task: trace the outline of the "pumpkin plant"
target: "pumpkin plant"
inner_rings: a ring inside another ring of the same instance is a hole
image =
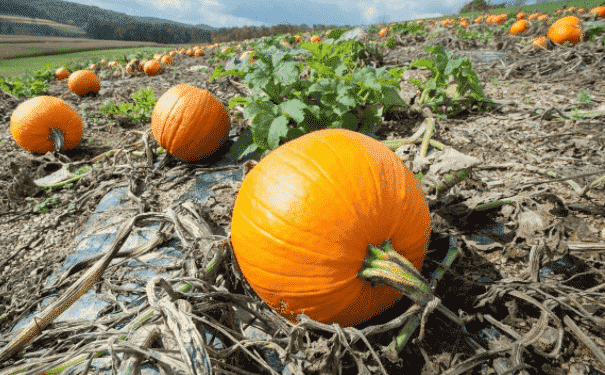
[[[428,247],[431,226],[429,209],[418,180],[386,146],[366,135],[345,129],[325,129],[309,133],[282,145],[263,158],[244,178],[233,209],[231,241],[237,264],[248,283],[261,298],[293,323],[300,312],[325,324],[337,323],[344,327],[358,325],[383,311],[399,300],[412,283],[425,286],[417,277]]]
[[[55,77],[59,80],[61,80],[69,78],[70,72],[64,67],[59,67],[55,72]]]
[[[92,92],[98,93],[100,89],[100,80],[94,72],[90,70],[78,70],[70,75],[68,79],[68,88],[76,94],[81,96],[86,94]]]
[[[32,152],[41,153],[52,151],[59,151],[76,147],[81,142],[83,131],[82,121],[75,109],[62,99],[49,96],[37,96],[22,103],[15,109],[10,119],[10,130],[14,140],[19,146]]]
[[[231,122],[228,111],[222,103],[211,93],[186,84],[182,84],[173,87],[163,94],[157,102],[152,112],[151,123],[152,133],[162,148],[166,149],[168,153],[184,161],[189,162],[200,160],[209,157],[226,141],[231,127]]]

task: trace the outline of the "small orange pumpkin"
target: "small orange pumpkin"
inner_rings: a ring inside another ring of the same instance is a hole
[[[197,57],[203,57],[205,54],[203,50],[196,50],[194,54]]]
[[[228,111],[222,103],[211,93],[186,84],[182,84],[173,87],[163,94],[157,102],[152,112],[151,125],[152,132],[158,143],[172,155],[184,161],[191,162],[206,158],[214,153],[227,139],[231,126],[231,122]]]
[[[154,76],[159,73],[161,69],[161,65],[160,64],[157,60],[153,59],[146,62],[143,69],[146,74],[150,76]]]
[[[535,48],[539,48],[546,49],[547,47],[547,40],[546,36],[539,36],[541,37],[534,38],[532,42],[533,47]]]
[[[510,34],[514,34],[513,35],[522,33],[527,30],[529,24],[528,20],[520,19],[514,23],[511,27],[510,30]]]
[[[310,39],[310,41],[311,43],[316,42],[320,42],[321,40],[320,36],[318,35],[313,35]]]
[[[95,73],[89,70],[78,70],[70,75],[68,79],[68,88],[76,94],[81,96],[86,94],[90,92],[99,92],[100,88],[100,80]]]
[[[379,35],[380,37],[384,37],[387,36],[389,33],[389,29],[387,28],[383,28],[379,31]]]
[[[171,56],[169,55],[167,55],[162,57],[161,62],[166,65],[171,65],[173,64],[173,60]]]
[[[590,11],[590,13],[594,13],[599,15],[601,17],[605,17],[605,6],[599,6],[592,8]]]
[[[59,80],[61,80],[69,78],[70,72],[64,67],[59,67],[55,72],[55,77]]]
[[[385,145],[364,134],[344,129],[324,129],[309,133],[283,144],[263,158],[244,178],[234,205],[230,238],[237,263],[247,282],[262,299],[293,323],[301,312],[313,319],[326,324],[337,323],[344,327],[357,325],[378,314],[398,301],[403,296],[396,289],[383,285],[373,286],[357,273],[363,268],[369,245],[378,246],[390,240],[393,248],[419,270],[422,266],[430,238],[430,213],[418,179]]]
[[[83,131],[82,121],[75,109],[62,99],[49,96],[36,96],[20,104],[14,111],[10,119],[10,130],[14,140],[19,146],[32,152],[45,153],[53,150],[58,151],[74,148],[81,142]]]
[[[295,34],[295,40],[297,43],[301,41],[301,36],[297,34],[296,36]]]

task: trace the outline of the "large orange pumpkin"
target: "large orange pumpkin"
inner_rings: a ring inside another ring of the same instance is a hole
[[[384,144],[360,133],[343,129],[325,129],[312,132],[283,144],[263,158],[244,178],[233,209],[231,241],[237,262],[248,283],[263,300],[293,322],[301,312],[318,321],[329,324],[338,323],[344,327],[360,324],[393,305],[403,296],[392,287],[383,285],[372,286],[366,279],[358,277],[370,244],[378,246],[390,239],[395,250],[409,260],[416,269],[420,269],[428,246],[431,228],[429,210],[418,180]]]
[[[45,153],[53,150],[58,151],[75,147],[81,142],[83,131],[82,121],[75,109],[62,99],[49,96],[37,96],[22,103],[15,109],[10,119],[10,130],[14,140],[19,146],[32,152]]]
[[[227,110],[223,104],[211,93],[186,84],[182,84],[173,87],[163,94],[157,102],[152,112],[151,125],[152,132],[158,143],[172,155],[182,160],[189,162],[203,159],[214,153],[227,139],[231,126],[231,121]]]
[[[68,88],[73,92],[78,95],[84,95],[90,92],[99,92],[100,88],[100,80],[95,73],[89,70],[79,70],[69,75],[68,81]]]
[[[566,41],[568,41],[573,45],[574,45],[581,41],[584,35],[580,21],[577,17],[573,16],[568,16],[560,19],[554,22],[549,29],[547,34],[549,38],[554,42],[558,44],[562,44]]]

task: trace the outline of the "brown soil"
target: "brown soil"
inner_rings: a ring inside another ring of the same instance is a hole
[[[520,38],[498,34],[493,43],[460,42],[445,30],[431,41],[419,36],[401,36],[396,48],[380,59],[371,55],[366,62],[380,67],[407,64],[421,57],[433,57],[424,52],[424,44],[442,43],[451,52],[464,53],[475,50],[504,51],[504,58],[485,63],[472,60],[486,96],[511,103],[488,112],[465,112],[450,118],[437,120],[434,138],[466,156],[479,159],[471,178],[457,185],[441,203],[432,206],[433,240],[429,250],[442,258],[427,258],[428,269],[442,260],[449,236],[460,246],[463,254],[435,291],[444,305],[454,312],[463,311],[469,332],[475,333],[489,317],[519,336],[485,344],[489,351],[478,363],[485,363],[455,374],[493,374],[494,359],[511,357],[513,341],[524,335],[535,337],[538,320],[550,318],[550,330],[565,326],[562,349],[549,340],[536,338],[518,358],[536,373],[566,373],[597,368],[605,372],[605,364],[596,359],[605,349],[603,292],[604,262],[601,232],[605,226],[604,214],[605,194],[603,183],[597,184],[582,197],[562,177],[577,182],[582,188],[605,173],[605,136],[602,115],[594,119],[573,119],[566,115],[573,107],[602,111],[605,100],[602,81],[602,42],[573,48],[557,47],[550,51],[539,51],[517,44]],[[171,168],[185,176],[180,185],[170,187],[182,191],[193,183],[195,174],[213,165],[174,163],[157,172],[133,163],[144,163],[144,156],[102,158],[100,164],[91,164],[92,159],[114,148],[131,148],[142,136],[131,131],[147,132],[151,124],[136,125],[121,121],[119,125],[105,117],[96,122],[84,117],[84,142],[63,156],[31,154],[15,145],[9,130],[10,115],[26,98],[4,97],[0,104],[0,138],[3,142],[0,169],[0,229],[4,244],[0,249],[0,326],[11,327],[42,298],[45,279],[72,249],[72,240],[104,194],[113,187],[130,183],[130,166],[152,181],[149,189],[161,189],[167,182],[161,177]],[[242,94],[239,80],[224,78],[208,83],[209,74],[197,71],[207,64],[208,56],[200,58],[180,57],[159,76],[124,76],[104,67],[99,75],[109,84],[94,97],[80,98],[68,90],[64,82],[53,81],[46,95],[61,97],[80,112],[95,113],[109,98],[122,103],[141,87],[152,89],[157,98],[176,84],[186,83],[214,93],[226,105],[233,96]],[[451,325],[435,312],[428,321],[423,343],[408,343],[397,364],[380,357],[388,373],[435,374],[457,366],[474,354],[466,350],[450,356],[456,341]],[[576,281],[537,279],[535,268],[529,266],[530,254],[540,266],[567,253],[588,265],[586,272],[595,279]],[[64,164],[94,166],[93,173],[70,188],[47,193],[31,182]],[[378,140],[410,137],[424,120],[413,109],[384,114]],[[476,205],[509,198],[518,205],[473,212]],[[396,150],[406,164],[411,165],[420,147],[419,143]],[[318,342],[329,346],[319,351],[322,361],[333,360],[335,342],[345,337],[335,335],[333,340]],[[37,213],[27,197],[34,197],[36,203],[57,196],[57,206]],[[400,95],[411,103],[418,99],[415,87],[406,80],[402,80]],[[487,230],[498,222],[517,229],[513,239]],[[223,217],[228,217],[237,192],[235,188],[230,194]],[[368,364],[373,361],[365,346],[355,352]],[[592,99],[587,105],[578,101],[579,93],[590,92]],[[577,327],[592,341],[584,341],[571,331]],[[532,303],[537,299],[552,315],[544,314]],[[234,118],[232,126],[242,131],[247,124]],[[474,239],[485,235],[494,242],[488,246]],[[219,222],[226,234],[230,231],[228,219]],[[349,358],[345,359],[353,370],[359,363]],[[440,155],[431,147],[430,160]],[[199,270],[204,266],[202,258],[196,258]],[[222,280],[234,278],[228,269]],[[555,358],[543,355],[558,350]],[[380,372],[374,361],[371,372]],[[159,147],[151,136],[151,148]],[[111,165],[120,167],[110,174]],[[22,358],[23,351],[11,360]],[[552,296],[547,304],[545,293]],[[76,210],[67,209],[74,202]],[[339,345],[338,354],[346,352]],[[575,176],[592,172],[592,176]],[[156,203],[163,207],[171,202]],[[537,109],[550,110],[549,115]],[[543,351],[535,351],[539,343]],[[594,343],[596,350],[587,349]]]

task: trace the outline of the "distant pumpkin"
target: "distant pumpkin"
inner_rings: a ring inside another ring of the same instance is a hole
[[[158,74],[159,73],[161,69],[161,65],[160,64],[157,60],[153,59],[144,64],[144,69],[143,69],[146,74],[150,76],[154,76]]]
[[[99,92],[100,88],[100,80],[95,73],[88,70],[78,70],[70,75],[68,79],[68,88],[76,94],[81,96],[86,94],[90,92]]]
[[[520,34],[527,30],[529,24],[528,20],[520,19],[514,23],[511,27],[510,30],[510,34],[517,35],[515,34]]]
[[[212,93],[187,84],[181,84],[171,88],[159,98],[153,110],[151,121],[152,132],[158,143],[172,155],[182,160],[189,162],[200,160],[212,155],[227,139],[232,126],[229,114],[225,106]]]
[[[161,62],[166,65],[171,65],[173,64],[173,60],[171,56],[167,55],[162,57]]]
[[[70,72],[64,67],[59,67],[55,72],[55,77],[59,80],[61,80],[69,78]]]

